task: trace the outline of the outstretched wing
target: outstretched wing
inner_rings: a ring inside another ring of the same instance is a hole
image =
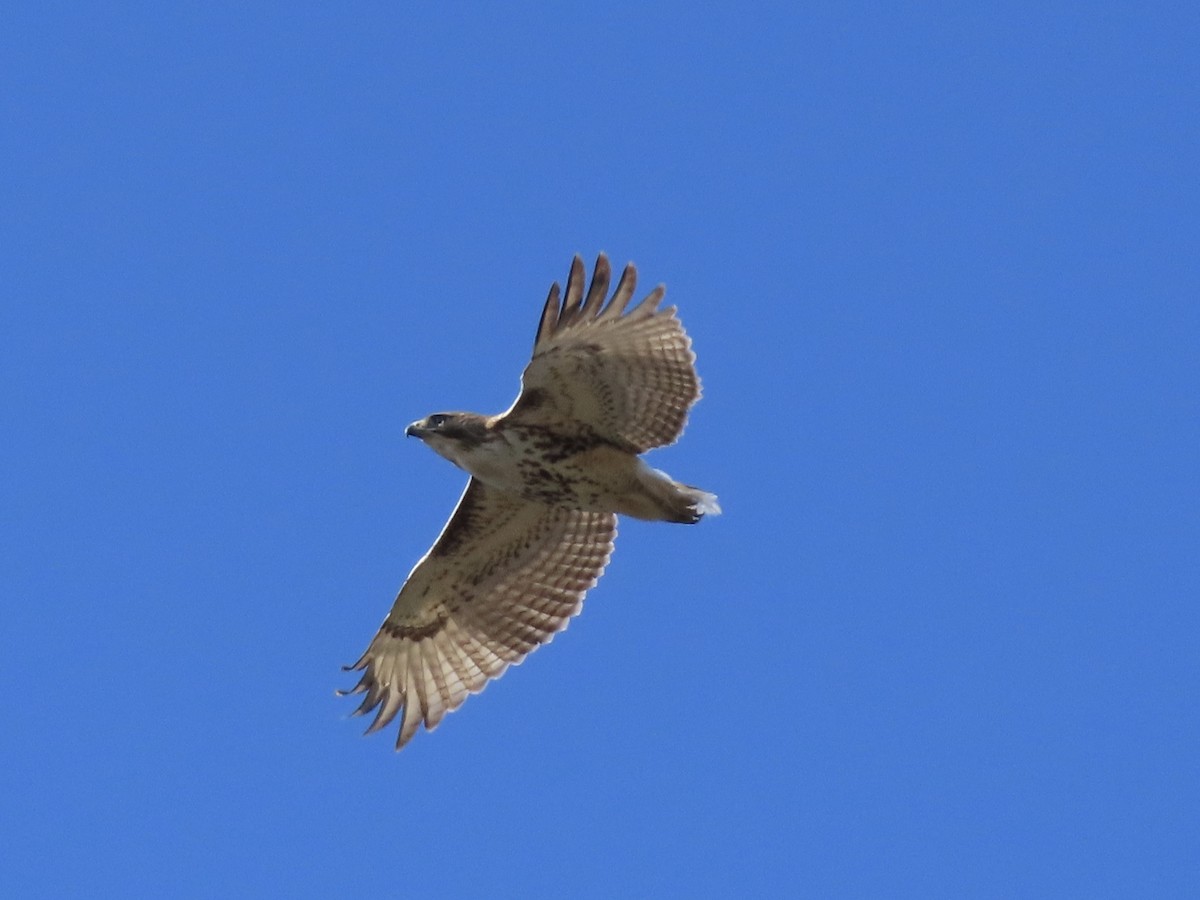
[[[411,740],[422,720],[429,731],[473,694],[564,628],[579,611],[586,591],[596,583],[611,556],[617,523],[614,514],[553,508],[523,500],[519,496],[490,488],[472,477],[449,522],[428,554],[414,568],[380,629],[361,658],[350,669],[364,671],[356,687],[343,693],[366,693],[356,715],[380,707],[367,733],[384,728],[403,710],[396,749]]]
[[[635,454],[673,442],[681,435],[689,409],[701,395],[690,342],[673,308],[657,309],[665,293],[661,285],[626,313],[636,285],[636,268],[627,264],[610,301],[604,305],[612,272],[606,255],[600,254],[585,298],[583,261],[576,255],[572,263],[564,300],[560,301],[559,284],[552,285],[539,325],[532,359],[523,373],[521,394],[505,414],[507,422],[547,427],[563,435],[590,431]]]

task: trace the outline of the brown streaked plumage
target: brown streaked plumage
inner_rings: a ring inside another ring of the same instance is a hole
[[[488,417],[472,413],[439,413],[408,426],[407,431],[472,475],[457,507],[431,550],[415,565],[378,633],[353,668],[364,673],[351,693],[365,693],[357,715],[379,709],[367,733],[379,730],[401,715],[397,749],[409,741],[423,722],[430,731],[472,694],[566,627],[611,557],[618,513],[650,520],[691,523],[720,510],[713,495],[676,481],[640,461],[639,453],[674,442],[682,432],[688,411],[701,394],[690,343],[672,308],[660,309],[662,285],[629,310],[637,271],[628,264],[606,305],[611,272],[607,257],[601,254],[585,297],[583,264],[578,256],[573,260],[564,297],[555,283],[545,304],[519,396],[507,412]]]

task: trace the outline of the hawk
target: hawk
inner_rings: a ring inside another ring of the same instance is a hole
[[[658,308],[665,291],[661,285],[627,311],[636,283],[636,267],[628,264],[608,302],[610,261],[601,253],[585,296],[583,262],[575,256],[562,298],[557,282],[550,289],[518,397],[507,411],[493,417],[464,412],[435,413],[408,426],[406,431],[471,475],[456,508],[434,545],[410,572],[384,622],[353,670],[364,673],[355,687],[340,694],[365,694],[356,716],[378,710],[367,734],[382,729],[402,714],[396,748],[404,747],[422,724],[432,731],[448,713],[567,626],[611,558],[618,514],[649,520],[691,524],[720,511],[715,495],[678,482],[640,460],[639,453],[675,442],[700,391],[691,344],[672,308]]]

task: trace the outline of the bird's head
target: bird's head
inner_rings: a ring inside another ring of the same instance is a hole
[[[434,413],[411,424],[405,430],[406,435],[418,437],[436,452],[462,468],[467,468],[463,459],[488,439],[489,433],[486,417],[474,413],[462,412]]]

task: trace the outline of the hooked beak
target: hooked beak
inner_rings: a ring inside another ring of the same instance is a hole
[[[413,437],[411,436],[422,437],[425,430],[422,425],[422,422],[418,421],[408,425],[405,431],[406,436]]]

